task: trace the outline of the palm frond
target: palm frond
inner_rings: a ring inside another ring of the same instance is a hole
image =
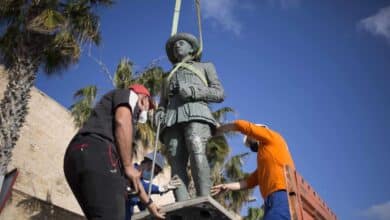
[[[217,163],[223,163],[225,159],[229,154],[230,150],[230,148],[226,139],[224,136],[217,136],[210,138],[210,139],[208,143],[207,142],[206,153],[211,168]]]
[[[248,208],[248,212],[247,216],[244,217],[243,220],[262,220],[264,216],[264,208],[263,206],[260,208],[250,207]]]
[[[80,49],[79,45],[76,41],[71,33],[67,32],[63,32],[56,35],[50,46],[46,47],[43,52],[44,67],[45,73],[51,74],[57,71],[60,71],[77,62],[79,58],[80,54]]]
[[[74,122],[77,127],[82,127],[83,125],[87,120],[91,114],[92,113],[92,109],[90,105],[84,100],[80,100],[71,106],[71,114],[73,117]]]
[[[69,22],[68,24],[73,33],[77,38],[79,42],[84,42],[93,41],[97,46],[100,42],[99,23],[99,17],[92,12],[92,8],[88,1],[72,1],[65,5],[64,14],[67,18]]]
[[[82,99],[87,100],[85,101],[91,105],[94,103],[97,93],[97,89],[96,85],[89,85],[91,86],[87,86],[78,90],[74,93],[74,98],[77,99]]]
[[[226,175],[229,179],[234,180],[238,180],[244,178],[246,174],[242,171],[242,167],[244,163],[243,159],[244,160],[249,154],[250,153],[243,153],[238,155],[237,155],[230,158],[231,159],[227,161],[224,167]]]
[[[96,98],[97,92],[97,88],[95,85],[91,85],[78,90],[74,94],[74,99],[77,99],[78,101],[70,107],[72,116],[73,116],[74,122],[77,127],[81,127],[86,121],[89,117],[92,112],[93,106],[94,103]]]
[[[5,24],[10,23],[16,22],[16,20],[20,15],[22,11],[22,7],[25,2],[24,0],[2,0],[0,6],[0,22],[4,22]]]
[[[114,75],[114,84],[116,88],[127,88],[133,81],[133,63],[127,58],[122,58],[119,63],[117,67],[116,71]]]
[[[233,108],[229,107],[225,107],[221,108],[217,110],[212,113],[213,117],[220,123],[224,123],[224,122],[226,119],[228,113],[235,113],[235,110]]]
[[[152,96],[154,96],[158,95],[161,89],[163,81],[163,78],[164,72],[162,68],[158,66],[151,66],[151,67],[147,69],[143,72],[137,77],[136,82],[145,85],[149,90]]]
[[[59,12],[55,10],[51,9],[45,9],[42,13],[31,20],[27,25],[27,30],[32,31],[44,34],[49,34],[53,33],[57,31],[65,26],[66,20],[64,16]]]

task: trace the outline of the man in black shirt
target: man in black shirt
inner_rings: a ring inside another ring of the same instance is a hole
[[[72,140],[67,148],[64,160],[64,171],[66,179],[83,211],[88,219],[124,220],[125,216],[126,183],[128,180],[142,201],[153,215],[159,218],[164,218],[164,214],[160,213],[158,208],[148,196],[145,191],[140,181],[140,172],[133,168],[132,153],[132,145],[134,136],[135,124],[147,122],[147,111],[154,106],[149,92],[143,85],[135,84],[126,89],[116,89],[111,91],[104,95],[94,109],[90,117],[84,125],[78,132]]]

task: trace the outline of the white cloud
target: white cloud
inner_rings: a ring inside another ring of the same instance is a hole
[[[256,4],[260,3],[260,0],[206,0],[201,2],[202,7],[202,11],[204,19],[213,21],[215,25],[219,25],[226,31],[230,31],[238,35],[241,33],[243,26],[242,22],[238,19],[237,14],[242,11],[252,11],[256,9]],[[299,7],[301,0],[265,0],[268,4],[286,9],[290,8]]]
[[[301,2],[301,0],[268,0],[268,3],[272,4],[270,5],[275,5],[279,6],[280,4],[280,7],[284,9],[295,8],[299,6]]]
[[[390,6],[378,10],[380,11],[376,14],[371,16],[364,19],[359,22],[359,26],[366,30],[367,31],[375,35],[385,37],[390,43]]]
[[[383,220],[390,220],[390,201],[389,201],[382,204],[374,205],[365,210],[361,212],[361,215],[368,218],[368,219]]]
[[[241,32],[242,28],[242,24],[235,15],[237,8],[239,4],[239,0],[205,0],[207,1],[202,1],[202,5],[203,13],[205,19],[212,19],[221,25],[225,30],[234,32],[238,36]]]

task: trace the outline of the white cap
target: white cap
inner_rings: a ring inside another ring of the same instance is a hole
[[[248,141],[248,136],[246,135],[244,135],[243,142],[245,146],[249,147],[249,145],[247,141]],[[263,128],[268,128],[268,126],[264,124],[255,124],[256,126],[265,127]]]

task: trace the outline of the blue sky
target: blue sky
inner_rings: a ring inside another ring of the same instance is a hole
[[[298,170],[315,189],[341,219],[390,219],[390,176],[387,170],[390,165],[390,139],[388,135],[390,128],[390,89],[387,84],[390,80],[390,1],[358,1],[258,0],[203,0],[202,4],[204,48],[203,61],[214,62],[226,93],[226,101],[214,107],[232,106],[237,112],[228,119],[244,119],[258,123],[265,123],[282,134],[287,141]],[[79,88],[93,84],[99,85],[100,95],[112,88],[100,66],[88,54],[102,61],[112,73],[121,57],[127,57],[135,63],[136,70],[141,70],[154,59],[161,58],[160,64],[167,70],[171,67],[165,55],[164,45],[170,34],[174,1],[118,0],[114,6],[100,11],[103,42],[97,49],[85,47],[80,62],[58,76],[48,77],[39,73],[36,86],[68,108],[73,103],[72,94]],[[193,1],[184,0],[178,30],[197,34],[196,20]],[[241,143],[241,136],[231,139],[234,154],[247,151]],[[255,170],[255,156],[246,159],[245,171]],[[258,207],[262,201],[257,190],[258,201],[249,205]]]

